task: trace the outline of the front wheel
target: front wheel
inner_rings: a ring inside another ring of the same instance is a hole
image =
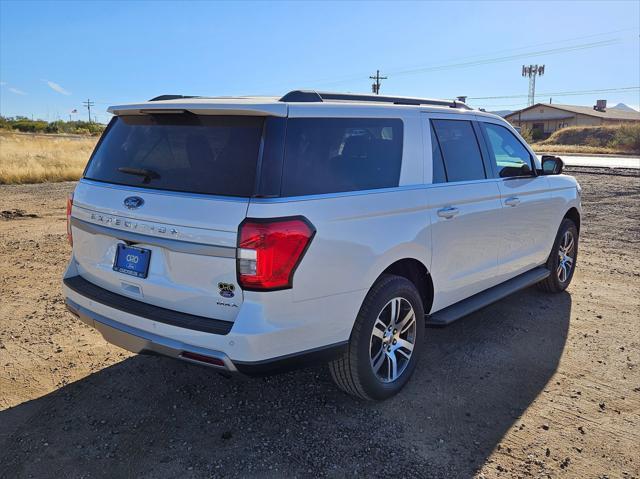
[[[424,308],[419,294],[413,283],[403,277],[392,275],[384,275],[376,282],[367,295],[356,320],[347,351],[338,359],[329,364],[330,371],[336,384],[347,393],[369,400],[382,400],[397,394],[406,384],[414,370],[423,345],[424,331]]]
[[[578,251],[578,231],[576,225],[571,219],[565,218],[561,224],[551,253],[548,259],[546,266],[551,272],[549,276],[538,284],[539,288],[545,291],[555,293],[564,291],[569,285],[572,279],[575,269]]]

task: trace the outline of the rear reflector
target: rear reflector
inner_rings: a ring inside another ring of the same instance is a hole
[[[199,362],[206,363],[218,366],[225,367],[224,361],[218,358],[208,356],[190,352],[186,351],[181,353],[181,357]]]
[[[266,219],[246,218],[240,226],[239,232],[237,261],[238,281],[243,289],[248,290],[261,291],[291,288],[294,272],[302,259],[315,233],[315,229],[307,219],[301,216],[282,218]]]
[[[71,217],[73,202],[73,192],[70,192],[67,198],[66,209],[67,232],[67,239],[70,245],[73,246],[73,242],[71,224]]]

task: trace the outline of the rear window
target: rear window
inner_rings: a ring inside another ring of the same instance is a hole
[[[88,179],[124,185],[174,191],[230,196],[249,197],[254,193],[257,164],[264,121],[264,117],[232,116],[200,116],[191,114],[122,115],[113,119],[95,151],[83,176]]]
[[[435,131],[444,161],[444,169],[448,182],[467,181],[485,179],[486,175],[478,141],[470,121],[456,120],[431,120]]]
[[[400,119],[340,118],[293,118],[288,120],[287,127],[281,192],[282,196],[294,196],[374,189],[398,186],[400,174],[402,155],[403,123]]]

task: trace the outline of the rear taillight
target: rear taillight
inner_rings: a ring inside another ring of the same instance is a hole
[[[242,288],[248,290],[273,290],[291,288],[294,273],[309,245],[315,233],[315,229],[305,217],[290,217],[288,218],[262,219],[247,219],[240,225],[238,243],[238,254],[237,259],[238,281]]]
[[[71,224],[71,215],[73,203],[73,192],[70,192],[67,198],[66,209],[67,234],[67,238],[70,245],[73,246],[73,242]]]

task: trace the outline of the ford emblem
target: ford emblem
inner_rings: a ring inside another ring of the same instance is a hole
[[[140,197],[135,196],[131,196],[124,199],[124,206],[129,209],[136,209],[140,207],[144,204],[144,200]]]

